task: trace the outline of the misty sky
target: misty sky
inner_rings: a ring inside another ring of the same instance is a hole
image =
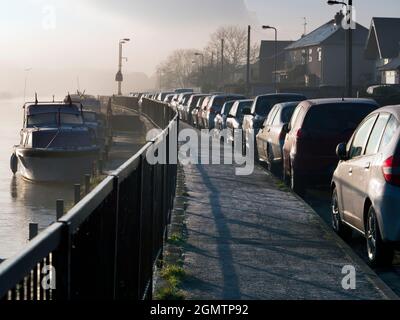
[[[118,39],[129,36],[133,41],[126,45],[123,53],[130,59],[124,68],[126,73],[141,72],[152,75],[157,64],[176,48],[202,48],[207,42],[209,34],[220,25],[233,24],[253,26],[255,40],[272,39],[273,33],[260,30],[260,24],[270,24],[278,27],[280,39],[296,40],[303,31],[303,17],[307,17],[309,31],[331,19],[339,7],[329,7],[324,0],[283,0],[277,1],[261,0],[27,0],[0,0],[2,4],[0,14],[0,68],[4,69],[0,74],[0,92],[14,89],[6,87],[15,81],[20,87],[23,80],[23,70],[28,67],[32,68],[32,77],[45,81],[39,73],[51,70],[58,70],[60,78],[70,77],[68,84],[72,87],[75,81],[75,75],[80,69],[116,72]],[[372,16],[400,16],[400,0],[355,0],[359,22],[368,27]]]

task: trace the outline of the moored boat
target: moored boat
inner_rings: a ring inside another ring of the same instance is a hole
[[[26,179],[42,182],[69,181],[79,181],[83,175],[93,171],[93,166],[99,155],[99,147],[94,130],[86,125],[83,118],[82,106],[71,102],[61,102],[41,103],[37,102],[24,104],[24,124],[20,134],[21,140],[19,145],[15,146],[11,161],[11,169],[14,173],[18,172]]]

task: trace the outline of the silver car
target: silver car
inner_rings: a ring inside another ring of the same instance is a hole
[[[393,257],[394,245],[400,243],[400,105],[386,107],[376,110],[366,117],[356,130],[348,144],[341,143],[337,148],[337,154],[340,160],[332,180],[332,225],[335,231],[344,238],[350,236],[352,230],[356,230],[366,237],[368,260],[372,266],[381,266],[391,264]]]

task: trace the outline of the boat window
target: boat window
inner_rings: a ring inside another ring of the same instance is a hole
[[[83,124],[83,120],[80,114],[73,114],[65,113],[61,113],[60,116],[60,124],[63,125],[79,125]]]
[[[56,125],[57,123],[56,113],[43,113],[41,114],[37,114],[29,115],[27,119],[27,126],[30,127],[50,125]]]
[[[84,112],[83,114],[85,122],[86,121],[91,122],[95,122],[97,121],[96,114],[94,113],[90,113]]]

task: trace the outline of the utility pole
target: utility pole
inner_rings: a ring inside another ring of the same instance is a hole
[[[223,89],[224,85],[224,39],[221,39],[221,86]]]
[[[248,96],[250,93],[250,67],[251,41],[251,27],[249,24],[248,28],[248,32],[247,47],[247,65],[246,84],[246,92]]]

